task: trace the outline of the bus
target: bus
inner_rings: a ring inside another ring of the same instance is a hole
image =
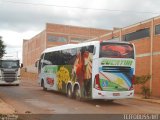
[[[44,90],[52,90],[61,92],[66,94],[69,98],[73,97],[77,99],[103,99],[110,100],[128,98],[132,98],[134,94],[133,84],[134,80],[135,70],[135,48],[133,44],[125,42],[119,42],[97,41],[88,42],[76,44],[70,44],[54,47],[48,48],[42,52],[40,59],[35,64],[38,68],[38,82],[43,89]]]
[[[19,86],[21,77],[20,76],[20,61],[17,57],[5,55],[5,56],[0,59],[0,85],[14,85]]]

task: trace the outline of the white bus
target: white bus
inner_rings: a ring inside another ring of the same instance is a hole
[[[15,85],[19,86],[20,82],[20,60],[17,58],[13,56],[5,56],[1,59],[0,60],[0,85]]]
[[[76,44],[71,44],[60,46],[48,48],[43,52],[40,58],[36,63],[37,68],[38,66],[39,79],[39,83],[43,88],[45,90],[53,90],[61,92],[66,93],[68,97],[74,97],[77,99],[85,98],[86,99],[106,99],[111,100],[113,99],[132,98],[134,94],[133,84],[135,72],[135,48],[133,44],[124,42],[117,42],[94,41],[90,42]]]

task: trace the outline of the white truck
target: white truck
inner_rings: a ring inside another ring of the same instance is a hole
[[[15,85],[19,86],[21,77],[20,76],[20,61],[17,57],[11,56],[4,56],[4,57],[0,59],[0,85]]]

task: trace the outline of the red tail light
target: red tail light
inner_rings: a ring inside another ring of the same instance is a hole
[[[99,78],[99,74],[98,73],[95,77],[95,86],[94,86],[97,90],[101,90]]]
[[[134,84],[135,82],[135,74],[134,76],[133,74],[131,83]]]
[[[133,75],[131,81],[131,86],[129,90],[133,90],[133,85],[135,81],[135,75]]]

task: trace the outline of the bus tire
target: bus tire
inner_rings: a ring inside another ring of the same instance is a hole
[[[74,93],[75,99],[81,101],[82,100],[81,96],[80,89],[78,85],[76,85],[74,91]]]
[[[70,84],[67,86],[67,96],[68,98],[72,98],[72,88]]]
[[[41,83],[41,87],[43,87],[43,90],[46,91],[47,91],[47,89],[44,84],[44,80],[42,80]]]

